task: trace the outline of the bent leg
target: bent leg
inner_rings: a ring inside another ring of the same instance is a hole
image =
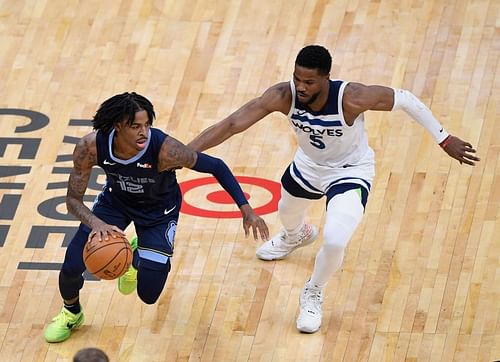
[[[332,275],[341,267],[344,256],[345,250],[358,225],[361,222],[364,210],[359,191],[354,188],[343,193],[336,195],[329,201],[326,216],[326,220],[323,233],[324,239],[323,244],[316,257],[315,264],[310,283],[313,285],[320,287],[324,286]]]
[[[138,246],[137,250],[134,254],[134,265],[137,269],[137,294],[142,301],[147,304],[154,304],[159,298],[164,287],[171,268],[171,258],[173,254],[177,224],[178,213],[168,217],[164,217],[164,221],[152,227],[145,227],[136,223],[136,230],[138,237]]]
[[[82,275],[86,268],[83,259],[83,251],[88,237],[89,231],[88,226],[80,225],[79,229],[69,244],[66,251],[64,261],[59,276],[59,288],[62,298],[66,301],[71,301],[78,297],[80,289],[83,287],[84,279]]]
[[[278,205],[278,212],[283,226],[288,235],[298,234],[304,225],[305,217],[308,208],[312,200],[316,200],[325,196],[321,193],[313,193],[304,189],[304,188],[295,181],[291,175],[291,166],[289,166],[282,176],[281,181],[282,186],[281,191],[281,198]]]
[[[298,233],[304,224],[306,213],[311,201],[310,199],[301,198],[293,196],[286,190],[282,187],[281,191],[282,195],[280,200],[278,204],[278,211],[281,222],[288,235],[289,234],[294,234]]]
[[[142,301],[147,304],[153,304],[157,301],[163,290],[171,267],[170,263],[170,259],[164,264],[145,259],[140,259],[138,264],[137,283],[137,294]]]

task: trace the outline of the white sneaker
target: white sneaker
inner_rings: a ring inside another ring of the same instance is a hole
[[[284,229],[283,229],[271,239],[267,241],[257,250],[256,255],[259,259],[270,261],[271,260],[277,260],[285,258],[289,254],[296,249],[307,245],[313,242],[318,237],[318,229],[316,226],[309,224],[304,224],[304,225],[298,234],[290,237]]]
[[[314,333],[320,329],[322,320],[322,307],[323,298],[322,289],[320,288],[309,285],[307,281],[300,296],[300,311],[297,320],[297,329],[302,332],[307,333]]]

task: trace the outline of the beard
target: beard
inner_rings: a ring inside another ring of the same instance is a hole
[[[315,102],[319,95],[319,92],[312,94],[309,98],[309,99],[304,102],[303,102],[299,100],[300,103],[304,105],[308,106],[313,103]]]
[[[313,94],[305,104],[309,106],[311,104],[315,102],[319,95],[319,91],[318,93]]]

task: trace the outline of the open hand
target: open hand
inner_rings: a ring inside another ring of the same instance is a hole
[[[269,231],[267,226],[265,222],[261,217],[257,216],[251,207],[247,204],[240,208],[243,215],[243,225],[245,232],[245,236],[248,237],[250,233],[250,227],[252,230],[254,239],[257,241],[258,239],[258,233],[263,241],[269,240]]]
[[[470,143],[464,141],[457,137],[450,135],[440,145],[447,154],[461,163],[463,163],[474,166],[476,162],[481,160],[473,154],[477,152]]]
[[[103,240],[108,241],[110,237],[114,238],[119,237],[126,237],[125,233],[121,229],[116,226],[107,224],[105,222],[94,227],[90,233],[89,232],[88,241],[89,241],[95,237],[97,237],[98,242]]]

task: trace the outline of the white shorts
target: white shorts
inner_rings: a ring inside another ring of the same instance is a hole
[[[357,184],[369,191],[371,187],[375,174],[375,169],[374,152],[370,149],[359,162],[353,165],[345,165],[342,167],[332,167],[315,164],[310,160],[306,160],[297,153],[290,167],[290,174],[294,181],[298,184],[305,190],[315,194],[327,194],[330,189],[334,186],[345,184]]]

